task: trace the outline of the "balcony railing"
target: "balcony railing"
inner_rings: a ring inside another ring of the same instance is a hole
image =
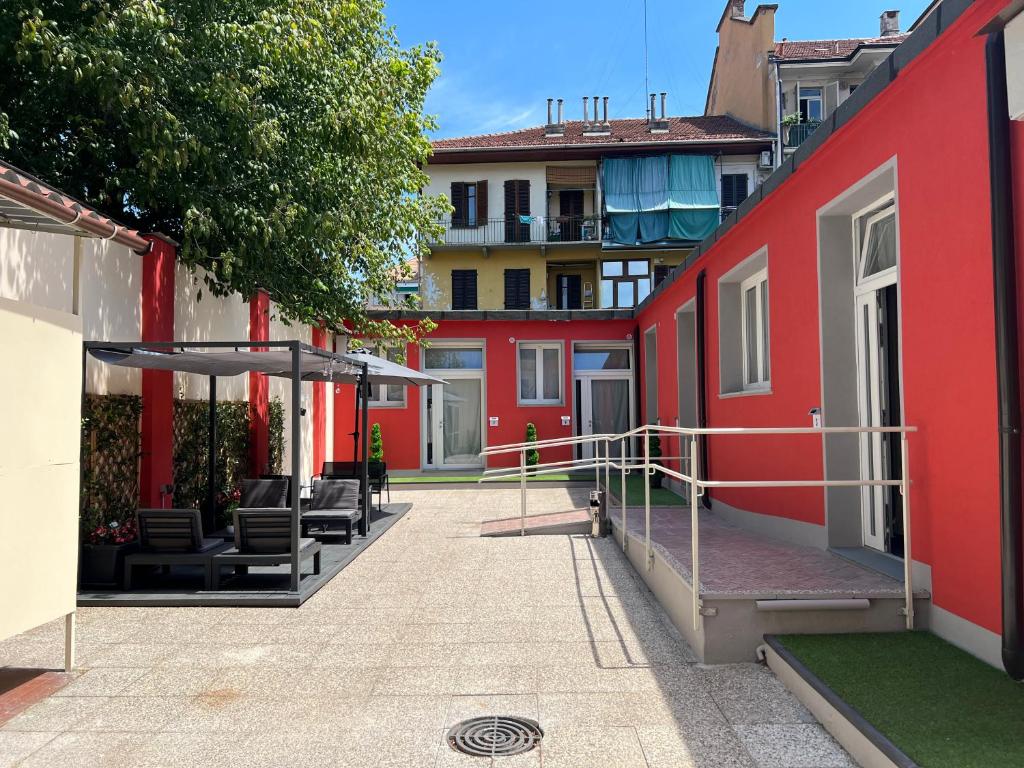
[[[432,243],[440,245],[481,245],[595,242],[601,238],[601,218],[594,216],[565,217],[517,216],[484,219],[473,223],[455,223],[450,218],[440,222],[444,230],[440,239]]]
[[[800,123],[788,126],[788,131],[785,146],[789,148],[798,148],[820,124],[820,122],[807,122],[805,123]]]

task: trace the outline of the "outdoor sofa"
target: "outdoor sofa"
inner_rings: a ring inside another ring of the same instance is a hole
[[[134,567],[141,565],[160,565],[166,575],[172,565],[197,565],[203,567],[205,588],[210,590],[213,578],[211,558],[217,553],[226,550],[229,545],[221,538],[204,538],[202,529],[201,512],[196,509],[139,509],[137,515],[140,551],[125,556],[124,573],[124,589],[131,590]]]
[[[367,462],[368,466],[368,476],[371,492],[378,494],[378,511],[382,505],[385,490],[390,504],[390,485],[386,462],[372,460]],[[320,477],[324,479],[361,479],[361,463],[353,461],[333,461],[323,463]]]
[[[221,569],[225,566],[235,566],[236,572],[245,573],[249,566],[274,566],[290,563],[292,543],[292,514],[289,510],[277,509],[239,509],[234,511],[234,546],[216,554],[212,559],[212,587],[215,591],[220,585]],[[299,545],[300,569],[302,561],[313,558],[313,575],[319,575],[321,568],[321,544],[310,538],[300,538]]]
[[[302,526],[304,535],[308,534],[310,526],[320,526],[321,530],[313,535],[333,535],[330,529],[331,524],[341,523],[344,535],[343,544],[351,544],[353,527],[362,517],[362,502],[360,490],[360,481],[355,479],[321,479],[314,481],[309,510],[302,514]]]

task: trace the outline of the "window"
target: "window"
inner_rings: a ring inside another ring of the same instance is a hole
[[[659,264],[654,266],[654,287],[656,287],[669,276],[673,268],[671,265]]]
[[[823,116],[822,87],[801,87],[799,90],[799,106],[801,122],[822,122]]]
[[[592,370],[630,370],[630,349],[623,347],[587,346],[576,345],[574,352],[573,362],[575,370],[579,371]]]
[[[504,184],[505,242],[513,243],[530,242],[531,238],[530,213],[530,180],[506,180]]]
[[[520,343],[518,350],[519,390],[519,404],[560,404],[562,400],[562,346],[556,343]]]
[[[583,308],[582,297],[582,276],[577,274],[559,274],[556,278],[556,308],[560,310],[577,310]]]
[[[743,362],[743,377],[744,389],[757,389],[767,387],[769,382],[768,287],[766,269],[740,283],[741,309],[742,314],[741,323]]]
[[[721,177],[721,205],[723,218],[742,203],[748,195],[748,177],[746,173],[728,174],[723,173]]]
[[[600,296],[601,308],[633,308],[651,293],[650,260],[643,260],[624,260],[604,261],[601,265]]]
[[[768,259],[767,248],[763,248],[732,269],[718,281],[718,314],[720,394],[726,396],[741,394],[764,393],[770,391],[770,357],[769,340]]]
[[[479,347],[432,347],[424,350],[424,369],[469,370],[479,370],[483,368],[483,349]]]
[[[452,270],[452,310],[477,310],[477,270]]]
[[[504,269],[504,305],[506,310],[530,310],[530,278],[531,270],[527,268]]]
[[[874,276],[890,271],[896,267],[896,224],[894,203],[890,200],[874,210],[862,215],[856,219],[856,229],[858,261],[858,282],[863,282]]]
[[[452,220],[452,227],[476,228],[487,223],[487,181],[478,181],[476,182],[451,182],[451,203],[453,207]]]
[[[368,406],[372,408],[381,407],[405,407],[406,401],[405,386],[392,384],[383,385],[371,383]],[[388,347],[378,347],[371,350],[375,354],[390,361],[404,364],[399,348],[390,346]]]

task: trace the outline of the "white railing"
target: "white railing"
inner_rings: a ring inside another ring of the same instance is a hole
[[[918,431],[914,427],[730,428],[691,428],[645,425],[617,435],[600,434],[494,446],[483,450],[482,456],[519,454],[519,465],[486,470],[481,482],[519,476],[521,492],[521,536],[526,534],[527,478],[584,469],[594,469],[596,488],[600,490],[603,469],[605,489],[610,489],[610,470],[620,470],[620,490],[622,545],[624,552],[628,547],[626,476],[633,470],[642,470],[644,479],[644,535],[646,568],[651,569],[654,559],[651,537],[650,477],[657,471],[688,486],[691,523],[691,559],[694,629],[699,631],[701,611],[700,588],[699,502],[707,488],[898,487],[900,493],[904,540],[904,613],[907,629],[913,629],[914,619],[911,548],[910,485],[908,434]],[[826,436],[838,434],[900,434],[901,478],[892,480],[715,480],[700,477],[698,438],[751,436],[810,435]],[[526,452],[565,446],[576,446],[590,445],[591,457],[527,465]],[[652,463],[649,438],[653,435],[675,435],[680,438],[680,456],[660,456]],[[631,458],[627,447],[632,439],[642,440],[642,457]],[[664,465],[669,461],[679,461],[679,472]],[[612,445],[618,443],[618,457],[612,457]]]

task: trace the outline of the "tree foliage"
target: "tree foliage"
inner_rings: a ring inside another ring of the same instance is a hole
[[[371,428],[370,445],[370,451],[369,458],[373,461],[384,461],[384,450],[382,438],[381,425],[378,423],[374,423]]]
[[[439,53],[432,44],[403,49],[385,19],[380,0],[7,0],[0,4],[0,56],[6,71],[0,82],[0,145],[10,160],[94,206],[143,230],[163,232],[182,242],[180,258],[189,265],[206,267],[205,278],[214,293],[268,291],[288,319],[309,324],[322,320],[335,329],[350,318],[363,333],[390,338],[406,332],[366,318],[364,308],[369,299],[392,296],[396,279],[407,273],[404,263],[422,247],[418,234],[433,233],[447,203],[416,194],[428,181],[421,168],[431,149],[425,134],[435,123],[423,113],[424,95],[438,72]]]

